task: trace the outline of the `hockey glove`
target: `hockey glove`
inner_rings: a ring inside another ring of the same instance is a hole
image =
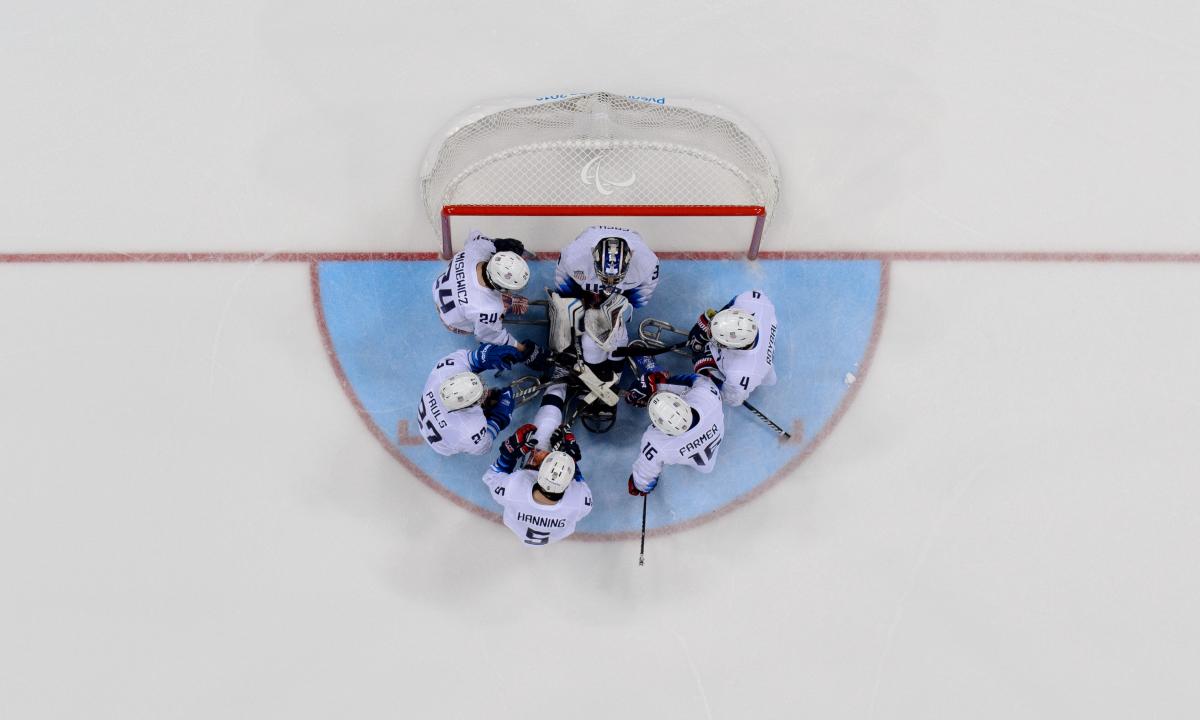
[[[523,354],[522,360],[530,370],[540,373],[545,372],[551,365],[550,353],[533,341],[531,340],[525,342],[526,350]]]
[[[525,250],[522,242],[512,238],[493,238],[492,242],[497,252],[512,252],[518,255],[523,255]]]
[[[694,361],[694,373],[701,374],[711,378],[714,372],[718,369],[716,361],[710,354],[705,353]]]
[[[642,376],[638,383],[627,391],[625,395],[626,402],[637,407],[643,407],[647,405],[651,397],[657,390],[658,386],[667,380],[668,376],[665,372],[655,371]]]
[[[628,480],[628,491],[631,496],[642,496],[647,495],[655,489],[658,481],[657,477],[650,481],[650,482],[644,490],[638,487],[633,475],[631,474]]]
[[[634,365],[639,375],[643,376],[650,373],[664,370],[658,363],[654,356],[646,355],[629,355],[630,362]],[[630,347],[635,347],[631,342]],[[634,341],[639,343],[642,341]]]
[[[529,439],[536,429],[534,424],[526,424],[517,429],[513,434],[509,436],[501,446],[496,466],[501,472],[509,473],[513,471],[530,448]]]
[[[577,463],[581,460],[582,456],[580,448],[572,431],[565,429],[565,426],[561,426],[551,435],[551,440],[550,447],[566,453],[572,457]]]
[[[691,329],[688,335],[687,346],[694,355],[705,351],[711,338],[710,322],[711,318],[715,313],[711,308],[700,314],[698,321]]]
[[[542,373],[541,377],[544,382],[553,383],[571,380],[575,376],[573,364],[561,363],[557,361],[552,361],[548,363],[547,370]]]
[[[487,343],[482,343],[469,354],[469,362],[473,371],[478,372],[485,370],[494,370],[501,371],[508,370],[512,365],[521,360],[522,350],[509,345],[499,345]]]
[[[501,296],[506,316],[511,315],[517,316],[525,314],[528,310],[529,306],[529,299],[521,295],[515,295],[505,293]]]
[[[491,433],[494,438],[511,423],[511,416],[516,404],[512,387],[508,387],[495,392],[496,398],[495,404],[483,411]]]

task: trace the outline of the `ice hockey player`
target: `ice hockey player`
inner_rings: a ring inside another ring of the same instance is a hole
[[[452,258],[445,272],[437,277],[433,285],[432,296],[440,318],[445,326],[453,332],[466,335],[473,334],[480,342],[524,347],[502,326],[505,313],[520,315],[528,309],[528,298],[512,294],[526,287],[531,272],[523,257],[524,247],[520,241],[509,238],[489,239],[476,231],[471,235],[464,248]]]
[[[595,365],[614,358],[611,351],[628,344],[628,334],[621,319],[613,315],[626,313],[625,305],[611,299],[615,294],[624,297],[632,308],[640,308],[648,303],[659,281],[660,262],[635,230],[608,226],[594,226],[586,229],[561,252],[555,275],[556,291],[562,296],[582,299],[585,309],[585,325],[589,328],[581,342],[584,362]]]
[[[702,314],[689,333],[688,346],[692,353],[695,372],[711,377],[719,383],[722,400],[732,406],[741,405],[757,387],[774,385],[777,380],[774,364],[776,346],[777,320],[774,306],[763,292],[756,290],[750,290],[737,295],[719,312],[708,310]]]
[[[626,399],[630,404],[647,407],[651,423],[643,434],[628,482],[628,492],[632,495],[644,495],[654,490],[665,465],[685,465],[703,473],[712,472],[724,433],[723,407],[718,389],[710,378],[693,374],[669,376],[655,365],[650,358],[638,358],[638,365],[650,371],[643,374],[637,385],[626,393]]]
[[[520,350],[511,346],[482,343],[475,350],[460,349],[441,358],[426,380],[418,410],[418,426],[427,444],[439,454],[448,456],[460,453],[479,455],[491,449],[494,439],[510,424],[515,402],[511,388],[498,389],[486,387],[478,373],[488,370],[506,370],[519,361],[528,360]]]
[[[577,465],[581,455],[573,436],[568,431],[562,438],[560,450],[533,449],[531,442],[536,426],[528,424],[522,426],[502,444],[499,454],[482,479],[491,491],[493,499],[503,507],[504,523],[528,546],[541,546],[559,541],[573,533],[578,522],[589,514],[592,508],[592,495]],[[524,467],[519,467],[524,459]]]

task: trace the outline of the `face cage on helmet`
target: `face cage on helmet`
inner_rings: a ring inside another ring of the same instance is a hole
[[[594,268],[598,278],[603,285],[608,286],[614,286],[622,282],[628,271],[628,263],[626,263],[626,267],[616,275],[607,275],[604,271],[605,250],[603,246],[607,244],[603,238],[593,250],[593,260]]]

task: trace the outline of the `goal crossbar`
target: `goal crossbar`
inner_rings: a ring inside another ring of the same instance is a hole
[[[444,258],[450,258],[454,251],[453,218],[489,217],[516,218],[560,217],[588,217],[621,218],[625,217],[696,218],[745,218],[753,222],[749,244],[746,250],[746,257],[753,260],[758,254],[766,219],[766,207],[758,205],[517,205],[460,204],[443,206],[441,213],[442,253]]]

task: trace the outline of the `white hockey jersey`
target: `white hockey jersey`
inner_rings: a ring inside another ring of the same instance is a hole
[[[429,446],[439,454],[446,456],[462,453],[477,455],[487,452],[492,447],[492,437],[488,432],[488,422],[480,405],[451,412],[443,406],[439,391],[441,383],[456,373],[471,371],[467,350],[460,349],[440,359],[425,383],[418,411],[418,421],[419,431]]]
[[[658,258],[642,239],[639,233],[629,229],[610,226],[593,226],[586,229],[561,252],[555,273],[555,285],[561,294],[575,296],[573,284],[587,292],[606,294],[612,291],[600,282],[595,269],[593,258],[593,250],[598,242],[605,237],[622,237],[628,242],[632,255],[629,271],[615,289],[626,295],[634,308],[643,307],[650,299],[659,281],[660,264]]]
[[[579,480],[571,482],[560,501],[554,505],[542,505],[533,500],[533,490],[538,473],[531,469],[518,469],[510,473],[503,473],[490,468],[482,479],[492,492],[492,498],[504,508],[503,516],[505,525],[509,528],[528,546],[541,546],[560,541],[573,533],[577,523],[589,514],[592,508],[592,494],[585,481]]]
[[[755,316],[759,326],[759,334],[755,343],[747,348],[738,349],[724,348],[715,341],[710,341],[708,347],[724,380],[721,390],[722,399],[729,405],[741,405],[755,389],[761,385],[770,386],[776,384],[777,380],[774,364],[777,329],[777,320],[774,306],[763,292],[751,289],[736,296],[729,307],[739,308]]]
[[[698,414],[699,420],[691,429],[679,436],[667,435],[651,424],[641,438],[638,455],[632,466],[633,483],[644,492],[661,473],[665,465],[683,465],[691,467],[702,473],[710,473],[713,469],[724,433],[723,408],[718,388],[710,379],[697,375],[693,386],[662,384],[659,389],[680,394]]]
[[[448,328],[462,334],[473,334],[481,342],[518,346],[519,342],[503,327],[504,304],[501,292],[480,284],[476,268],[480,262],[486,263],[496,251],[492,241],[476,231],[471,236],[464,248],[452,258],[445,272],[436,278],[432,290],[433,299],[441,320]]]

